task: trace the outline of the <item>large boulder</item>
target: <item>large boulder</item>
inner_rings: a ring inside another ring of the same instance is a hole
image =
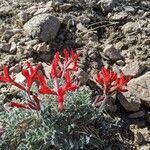
[[[24,29],[25,33],[27,36],[31,36],[33,38],[39,39],[40,41],[47,42],[53,39],[55,39],[55,38],[60,27],[60,21],[55,17],[48,14],[40,14],[36,16],[35,16],[29,20],[29,21],[24,24]]]
[[[125,65],[126,66],[122,68],[123,73],[128,76],[132,76],[135,77],[139,75],[144,71],[145,67],[146,66],[142,65],[139,61],[133,61],[135,62],[131,62]]]
[[[141,76],[137,78],[131,80],[128,85],[128,88],[131,93],[136,95],[136,96],[140,98],[142,105],[146,106],[146,107],[150,108],[150,71]]]

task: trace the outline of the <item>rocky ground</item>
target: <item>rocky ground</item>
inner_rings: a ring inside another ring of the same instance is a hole
[[[26,61],[30,61],[34,63],[41,63],[44,67],[50,61],[57,50],[62,50],[63,48],[74,49],[82,54],[80,69],[77,75],[84,83],[91,84],[92,75],[103,65],[113,69],[118,72],[122,71],[125,75],[129,75],[133,77],[128,86],[129,91],[126,93],[117,95],[117,102],[111,110],[122,117],[127,123],[134,136],[132,140],[137,149],[144,150],[150,149],[150,133],[149,129],[150,117],[150,41],[150,0],[56,0],[43,2],[28,0],[18,0],[8,1],[0,0],[0,69],[1,71],[4,64],[8,64],[11,72],[16,76]],[[1,94],[4,91],[0,91]]]

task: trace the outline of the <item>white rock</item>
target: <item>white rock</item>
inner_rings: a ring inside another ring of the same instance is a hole
[[[17,49],[17,44],[14,42],[12,42],[11,45],[9,52],[11,53],[15,53]]]

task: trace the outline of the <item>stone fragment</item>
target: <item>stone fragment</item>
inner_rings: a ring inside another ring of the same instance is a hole
[[[150,47],[150,38],[148,39],[143,40],[142,45],[149,45]]]
[[[117,21],[126,19],[128,15],[126,12],[122,11],[123,12],[115,13],[111,18],[111,20]]]
[[[148,72],[143,75],[137,78],[131,80],[128,84],[128,89],[131,93],[135,95],[139,98],[140,98],[141,102],[141,104],[148,108],[150,108],[150,72]]]
[[[124,8],[126,13],[127,12],[134,13],[135,11],[134,7],[130,6],[125,6]]]
[[[80,69],[75,73],[76,75],[76,76],[79,80],[80,84],[84,84],[90,79],[89,74],[84,71],[85,70]]]
[[[45,8],[41,8],[37,10],[34,14],[34,16],[37,15],[44,13],[47,13],[51,11],[52,9]]]
[[[122,30],[124,34],[127,34],[132,32],[136,32],[138,28],[138,23],[134,22],[129,22],[127,23],[122,26]]]
[[[104,48],[104,52],[103,50],[105,56],[109,58],[110,60],[115,61],[123,59],[122,58],[121,54],[120,54],[119,50],[115,49],[113,45],[108,45]]]
[[[144,142],[149,143],[150,141],[150,133],[148,127],[142,128],[138,128],[137,125],[130,125],[130,129],[134,134],[134,142],[137,144],[142,144]],[[136,127],[133,127],[134,126]]]
[[[34,45],[33,49],[37,52],[40,53],[40,52],[44,53],[49,51],[48,46],[45,42],[43,43],[41,43]]]
[[[133,61],[135,62],[130,62],[123,67],[122,70],[122,71],[125,75],[135,77],[139,75],[144,71],[145,67],[146,66],[140,65],[142,64],[138,61]]]
[[[128,47],[127,43],[123,41],[118,41],[120,42],[116,43],[114,47],[117,49],[123,50],[128,48]]]
[[[10,45],[8,43],[2,42],[0,44],[0,52],[9,52],[10,48]]]
[[[35,16],[29,20],[29,21],[24,24],[24,27],[25,33],[27,36],[31,36],[32,38],[36,38],[40,40],[40,41],[47,42],[52,40],[55,39],[55,38],[60,27],[60,21],[55,17],[48,14],[40,14],[36,16]]]
[[[77,19],[75,15],[68,14],[64,14],[63,17],[63,23],[66,25],[68,25],[71,26],[69,25],[73,26],[77,24]]]
[[[37,39],[35,39],[25,42],[25,45],[29,46],[33,46],[39,42]]]
[[[129,118],[133,119],[140,118],[145,116],[145,112],[143,111],[139,111],[128,115]]]
[[[148,145],[141,146],[140,149],[141,150],[150,150],[150,144],[146,144]]]
[[[104,13],[108,13],[112,11],[115,6],[115,0],[101,0],[98,2],[98,7],[99,5],[101,9]]]
[[[3,34],[1,38],[1,40],[4,40],[8,42],[10,38],[14,35],[14,32],[10,30],[6,30]]]
[[[82,14],[82,15],[78,17],[78,21],[83,24],[85,24],[90,23],[91,19],[89,18],[84,14]]]
[[[139,111],[141,102],[139,98],[134,95],[132,95],[129,91],[122,94],[122,93],[117,94],[117,97],[122,106],[128,111],[130,112],[134,112]]]
[[[17,50],[17,44],[14,42],[12,42],[11,45],[9,52],[11,53],[15,53]]]
[[[27,12],[25,11],[20,11],[22,12],[18,13],[19,20],[24,24],[24,23],[28,21],[29,17]]]
[[[126,63],[122,60],[118,60],[117,62],[116,60],[116,64],[119,66],[124,66],[125,64]]]
[[[72,8],[72,4],[66,3],[62,5],[60,5],[60,9],[63,11],[66,11],[70,10],[71,6]]]
[[[4,6],[0,7],[0,14],[3,15],[8,15],[12,9],[12,7],[10,6]]]

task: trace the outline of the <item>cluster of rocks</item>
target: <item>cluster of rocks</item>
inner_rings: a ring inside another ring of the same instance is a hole
[[[148,111],[150,107],[150,36],[150,19],[149,21],[150,13],[150,2],[146,0],[137,1],[131,0],[59,0],[35,3],[31,0],[19,0],[3,2],[0,7],[0,69],[1,71],[4,64],[9,64],[11,72],[17,73],[21,70],[23,62],[27,60],[35,62],[40,62],[44,65],[46,64],[42,62],[48,62],[52,59],[55,52],[64,48],[74,48],[82,54],[79,75],[85,84],[94,73],[104,65],[112,68],[117,72],[121,71],[126,75],[132,76],[133,78],[128,85],[128,93],[118,94],[117,97],[124,109],[130,113],[127,117],[132,118],[142,118],[149,122],[150,122],[150,112]]]

